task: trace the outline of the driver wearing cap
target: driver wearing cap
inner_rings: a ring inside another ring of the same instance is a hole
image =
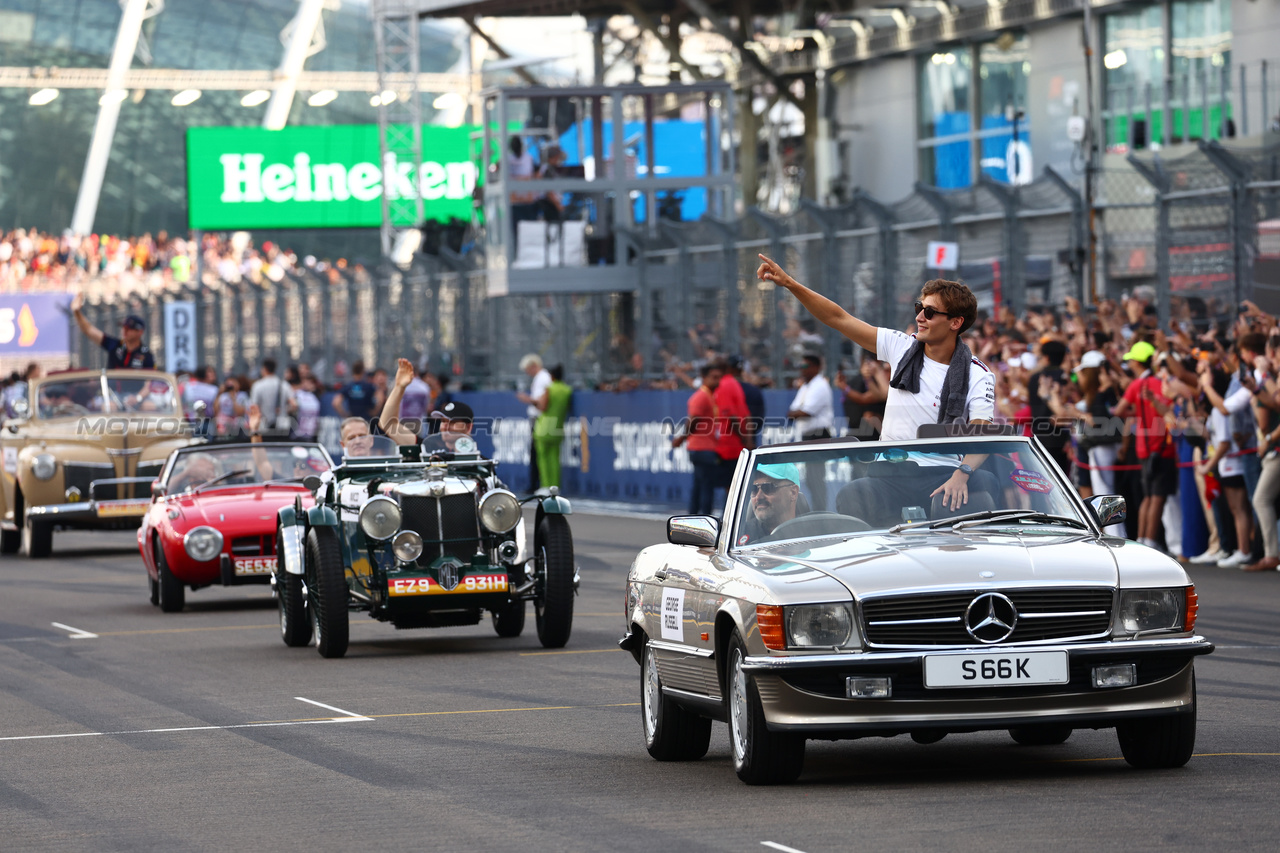
[[[440,431],[420,439],[413,421],[401,421],[397,416],[403,394],[416,375],[412,364],[408,359],[399,358],[394,383],[381,410],[381,414],[375,422],[380,431],[402,445],[421,442],[423,454],[456,453],[459,439],[472,433],[474,414],[470,406],[460,401],[451,401],[440,409],[430,413],[430,417],[440,419]]]
[[[797,516],[800,491],[800,475],[798,467],[792,463],[758,464],[753,474],[749,488],[750,520],[749,531],[744,533],[739,545],[770,534],[782,524]]]
[[[88,321],[82,311],[84,298],[82,294],[76,294],[71,306],[72,313],[82,334],[95,344],[101,346],[107,353],[107,368],[154,369],[156,365],[153,353],[141,340],[146,327],[145,321],[140,315],[130,314],[122,321],[120,338],[116,338],[108,335]]]

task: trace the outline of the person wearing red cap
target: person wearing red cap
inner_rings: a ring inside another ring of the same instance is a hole
[[[140,315],[130,314],[122,322],[120,338],[110,337],[87,320],[82,311],[83,305],[83,294],[77,294],[74,298],[71,307],[72,313],[82,334],[96,345],[101,346],[107,353],[107,368],[122,368],[155,369],[154,353],[141,341],[147,324]]]

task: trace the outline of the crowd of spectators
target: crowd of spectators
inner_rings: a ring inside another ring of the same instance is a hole
[[[282,280],[288,272],[301,266],[320,273],[349,265],[343,258],[331,263],[308,255],[299,258],[295,252],[268,241],[256,246],[248,232],[204,233],[199,237],[171,235],[164,231],[129,237],[100,234],[77,237],[67,232],[61,236],[32,229],[18,228],[0,235],[0,292],[83,291],[92,286],[93,295],[103,298],[172,288],[196,282],[197,270],[203,270],[206,283],[247,281],[256,284]]]

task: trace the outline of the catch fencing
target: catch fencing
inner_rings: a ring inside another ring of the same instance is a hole
[[[527,352],[564,367],[567,380],[581,387],[625,388],[660,380],[682,382],[698,361],[711,353],[744,355],[764,384],[785,387],[808,353],[824,355],[831,371],[859,360],[848,340],[813,321],[791,296],[755,276],[761,253],[776,259],[797,278],[872,323],[901,328],[911,323],[911,303],[930,277],[959,278],[973,288],[984,311],[1008,303],[1016,313],[1034,304],[1061,306],[1068,295],[1089,303],[1082,280],[1088,257],[1086,211],[1078,179],[1047,170],[1034,183],[1013,187],[985,179],[970,189],[944,190],[920,185],[906,198],[890,204],[859,192],[845,205],[827,208],[806,200],[784,217],[752,208],[738,219],[656,223],[621,229],[629,251],[616,263],[634,268],[636,288],[628,291],[490,296],[482,251],[420,255],[409,268],[356,266],[292,270],[276,281],[229,283],[206,271],[201,285],[131,294],[86,306],[90,321],[112,330],[127,313],[142,313],[149,319],[149,342],[164,364],[163,303],[174,299],[195,302],[202,343],[198,358],[224,374],[253,374],[263,357],[310,364],[321,379],[332,382],[355,359],[393,371],[399,355],[478,388],[511,388],[525,379],[517,365]],[[1266,310],[1280,310],[1280,147],[1229,150],[1210,140],[1176,157],[1109,155],[1096,175],[1097,297],[1116,297],[1139,285],[1151,286],[1164,319],[1183,299],[1203,322],[1233,317],[1240,300],[1257,296]],[[928,247],[938,241],[958,246],[957,268],[940,270]],[[100,366],[104,354],[80,341],[79,364]]]

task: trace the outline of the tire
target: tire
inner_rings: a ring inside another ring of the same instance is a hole
[[[642,719],[647,751],[657,761],[688,761],[700,759],[706,755],[710,741],[712,720],[693,713],[681,707],[663,694],[653,651],[646,639],[641,658],[641,693]]]
[[[526,617],[526,608],[524,599],[517,598],[512,600],[504,607],[492,613],[492,620],[494,628],[499,637],[514,638],[520,636],[524,628]]]
[[[0,530],[0,554],[16,554],[21,550],[23,537],[23,530],[21,526],[24,520],[23,497],[21,491],[15,485],[14,496],[14,517],[16,529],[12,530]]]
[[[769,732],[754,680],[741,667],[746,656],[745,645],[736,630],[730,643],[725,672],[732,751],[735,771],[742,781],[750,785],[786,784],[795,781],[804,769],[805,739],[800,735]]]
[[[345,574],[341,551],[336,532],[332,528],[316,527],[309,532],[306,542],[307,564],[306,568],[310,610],[314,620],[317,648],[321,656],[327,658],[339,658],[346,654],[349,642],[348,599]]]
[[[304,647],[310,643],[313,635],[313,628],[307,606],[302,575],[289,573],[284,563],[283,550],[280,546],[281,540],[278,535],[276,543],[277,566],[276,581],[276,591],[278,599],[281,634],[285,644],[290,647]]]
[[[542,583],[541,595],[534,605],[538,637],[544,648],[560,648],[567,644],[571,634],[574,602],[574,557],[572,536],[567,520],[561,515],[545,515],[538,525],[535,538],[535,553],[538,574]]]
[[[1021,727],[1016,727],[1009,730],[1010,737],[1021,746],[1046,746],[1059,745],[1066,742],[1071,735],[1073,730],[1069,725],[1036,725]]]
[[[170,613],[182,611],[185,603],[185,591],[182,582],[174,576],[168,567],[164,554],[163,548],[156,548],[156,563],[158,576],[157,589],[158,604],[162,612]]]
[[[1187,711],[1171,715],[1137,719],[1117,725],[1117,735],[1123,756],[1131,766],[1141,769],[1166,769],[1184,766],[1193,754],[1196,734],[1196,709],[1195,688],[1193,679],[1191,706]]]
[[[53,526],[49,523],[28,517],[24,525],[23,532],[26,553],[29,559],[44,559],[51,556],[53,535]]]
[[[147,576],[149,589],[149,601],[154,606],[159,606],[159,581],[148,574]],[[152,543],[154,557],[160,550],[158,539],[153,538]],[[154,560],[158,560],[157,556]]]

